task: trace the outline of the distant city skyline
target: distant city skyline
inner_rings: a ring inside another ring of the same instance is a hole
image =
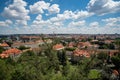
[[[44,34],[50,34],[54,33],[59,34],[83,34],[113,34],[117,33],[120,34],[120,0],[2,0],[0,3],[0,34]]]

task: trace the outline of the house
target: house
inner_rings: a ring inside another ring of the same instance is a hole
[[[41,39],[39,36],[22,36],[20,37],[22,41],[23,39],[24,42],[35,41]]]
[[[60,50],[64,49],[64,46],[61,44],[57,44],[53,46],[53,49],[56,50]]]
[[[117,70],[113,70],[111,75],[110,78],[112,80],[119,80],[119,75],[120,75],[118,71]]]
[[[24,42],[26,43],[20,42],[14,42],[11,47],[14,48],[20,48],[18,47],[23,46],[33,48],[39,47],[40,43],[41,42]]]
[[[53,42],[51,39],[47,39],[47,40],[44,41],[49,44]]]
[[[9,49],[10,48],[8,44],[4,42],[5,43],[0,43],[0,46],[4,48],[5,49]]]
[[[73,55],[76,56],[83,56],[88,58],[89,56],[90,58],[90,54],[87,50],[83,50],[75,49],[77,50],[73,51]]]
[[[12,58],[19,56],[22,52],[21,50],[14,48],[10,49],[7,50],[2,52],[0,55],[1,58],[6,58],[10,56]]]
[[[109,44],[115,41],[111,40],[105,40],[104,42],[107,44]]]
[[[91,42],[79,42],[77,46],[79,48],[85,48],[88,47],[86,48],[93,46],[89,43]]]
[[[36,43],[39,43],[37,44],[41,45],[45,44],[43,40],[37,40]]]
[[[75,45],[75,43],[74,42],[70,42],[68,45],[69,48],[73,48]]]
[[[86,50],[83,50],[77,49],[73,51],[73,55],[71,56],[71,60],[76,62],[77,61],[78,61],[84,58],[84,57],[89,58],[90,57],[90,53]]]

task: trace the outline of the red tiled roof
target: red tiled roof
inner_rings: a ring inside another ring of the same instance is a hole
[[[55,50],[59,50],[64,49],[64,46],[61,44],[57,44],[53,46],[54,51]]]
[[[2,54],[0,54],[1,59],[2,58],[6,58],[9,57],[10,54],[20,54],[22,51],[18,49],[14,48],[12,49],[10,49],[2,52]]]
[[[7,54],[0,54],[1,59],[2,58],[6,58],[10,56]]]
[[[115,41],[111,40],[106,40],[103,42],[107,43],[111,43]]]
[[[6,43],[2,43],[1,45],[0,43],[0,46],[4,47],[8,47],[10,46]]]
[[[80,47],[85,46],[91,46],[90,42],[80,42],[79,41],[78,46],[82,46]]]
[[[89,55],[88,51],[84,50],[75,49],[77,50],[73,51],[73,54],[76,56],[81,56],[90,57],[90,53]]]
[[[113,70],[113,72],[115,75],[119,75],[118,71],[117,70]]]

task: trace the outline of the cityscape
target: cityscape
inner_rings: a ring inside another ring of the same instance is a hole
[[[0,2],[0,80],[120,80],[120,0],[77,0],[79,1],[73,0],[4,0]]]

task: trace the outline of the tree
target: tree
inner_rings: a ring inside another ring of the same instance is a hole
[[[66,53],[63,49],[63,51],[58,51],[57,56],[59,61],[61,65],[65,66],[67,64],[67,60]]]
[[[120,53],[120,39],[116,39],[115,43]]]
[[[4,50],[4,48],[0,46],[0,55]]]
[[[120,57],[118,56],[113,56],[111,59],[112,61],[115,65],[118,70],[120,67]]]
[[[8,68],[8,66],[5,62],[4,60],[0,60],[0,80],[9,80],[11,76],[10,77],[10,72]]]
[[[108,56],[108,54],[103,52],[99,53],[98,52],[97,58],[103,61],[106,60],[107,60]]]
[[[99,71],[95,69],[92,70],[91,69],[88,75],[88,78],[91,80],[98,80],[101,76],[101,75],[100,71]]]
[[[28,49],[30,47],[20,46],[19,49],[22,50]]]
[[[14,43],[10,41],[9,41],[5,42],[11,47],[11,45]]]

